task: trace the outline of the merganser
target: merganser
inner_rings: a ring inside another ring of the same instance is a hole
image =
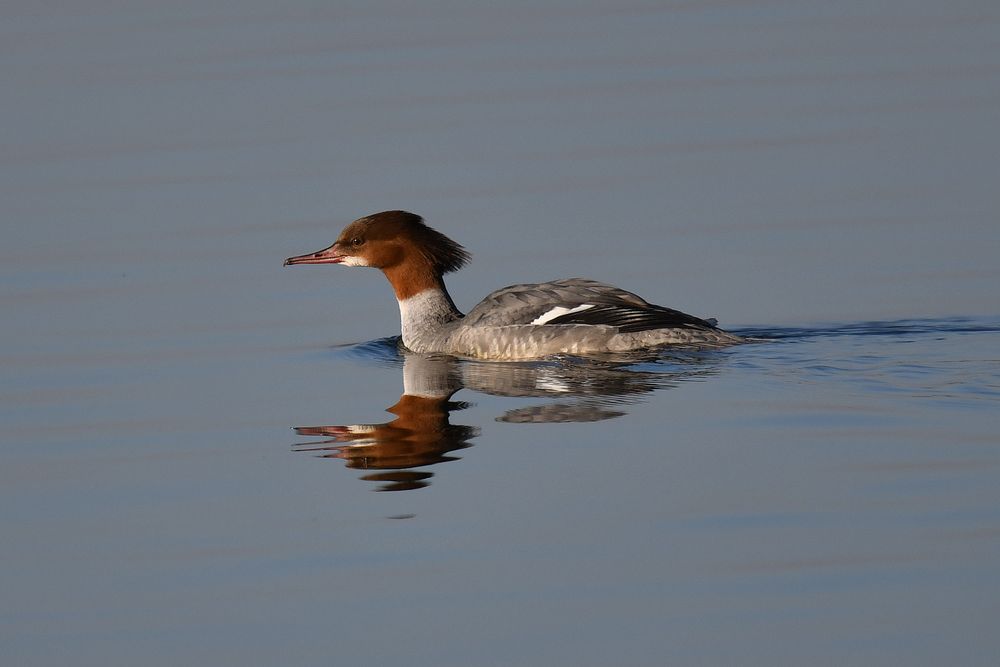
[[[400,309],[402,344],[411,351],[500,360],[532,359],[557,354],[579,355],[629,351],[666,345],[722,346],[744,342],[743,338],[717,328],[715,320],[702,319],[671,309],[651,304],[631,292],[593,280],[574,278],[535,284],[516,284],[491,293],[463,317],[445,287],[442,275],[462,268],[471,257],[461,245],[425,224],[420,216],[402,210],[380,212],[354,221],[343,230],[333,245],[320,251],[285,259],[285,265],[312,264],[339,264],[379,268],[392,285]]]

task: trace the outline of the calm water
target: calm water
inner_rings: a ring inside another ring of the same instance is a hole
[[[4,204],[0,273],[0,436],[0,656],[4,665],[690,665],[993,665],[1000,647],[1000,189],[1000,15],[992,2],[774,3],[462,3],[70,3],[6,3],[0,14],[0,188]],[[398,314],[381,275],[342,267],[282,268],[282,258],[324,246],[354,217],[397,206],[415,211],[474,251],[474,262],[449,283],[461,308],[503,284],[577,275],[606,280],[763,341],[720,351],[674,350],[628,357],[497,364],[404,354],[397,348]]]

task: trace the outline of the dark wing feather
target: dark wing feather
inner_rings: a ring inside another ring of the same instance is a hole
[[[585,279],[571,278],[536,284],[513,285],[493,292],[465,316],[465,322],[472,326],[528,325],[554,307],[573,308],[583,305],[592,305],[588,309],[563,315],[547,321],[546,324],[581,324],[617,326],[622,332],[634,332],[662,328],[715,329],[715,322],[703,320],[669,308],[650,304],[635,294],[607,284]]]
[[[605,325],[617,327],[621,332],[636,332],[655,329],[670,328],[705,329],[714,329],[713,323],[666,307],[649,305],[644,308],[637,308],[617,304],[613,305],[599,305],[579,312],[569,313],[552,319],[546,324],[576,324]]]

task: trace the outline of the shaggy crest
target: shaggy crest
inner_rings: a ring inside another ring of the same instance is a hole
[[[425,224],[420,216],[406,211],[394,210],[373,214],[360,219],[351,225],[359,224],[369,231],[369,238],[381,237],[392,238],[401,232],[414,240],[419,248],[421,253],[436,270],[443,274],[459,270],[468,262],[471,256],[460,244]]]

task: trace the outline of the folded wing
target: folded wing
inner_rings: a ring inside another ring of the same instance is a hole
[[[715,321],[701,319],[679,311],[651,304],[631,292],[597,281],[575,278],[536,284],[513,285],[491,293],[465,316],[465,322],[471,326],[504,326],[538,324],[555,325],[584,324],[614,326],[624,333],[665,328],[714,329]]]

